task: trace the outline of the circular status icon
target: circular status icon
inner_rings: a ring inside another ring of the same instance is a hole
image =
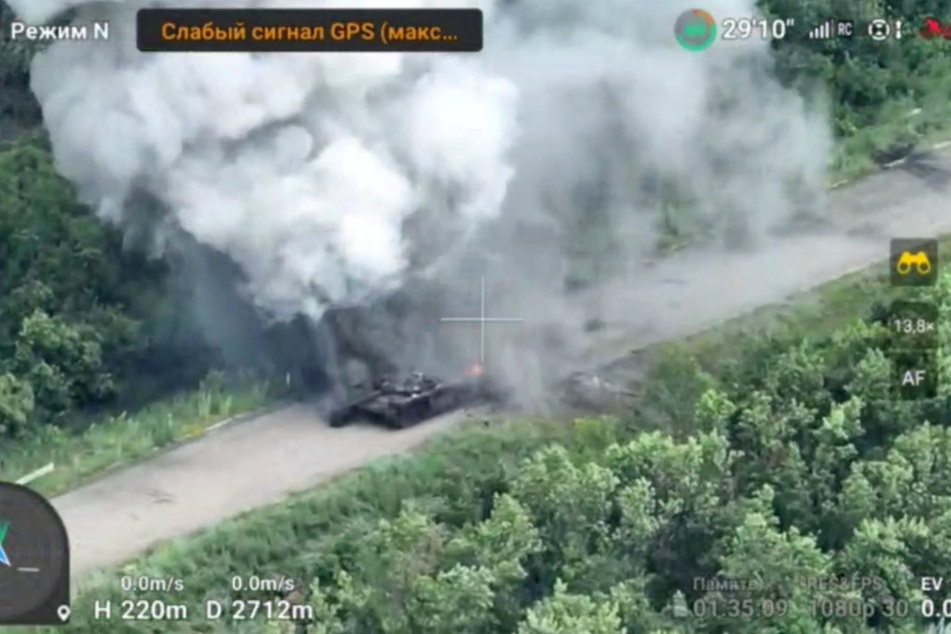
[[[716,37],[716,23],[713,17],[705,10],[693,9],[682,13],[675,22],[674,29],[675,38],[680,45],[689,51],[702,51],[711,45]]]
[[[63,522],[51,504],[37,493],[23,486],[2,482],[0,486],[0,626],[17,625],[62,625],[68,621],[70,596],[69,587],[69,542]]]
[[[874,41],[878,42],[885,41],[891,35],[891,27],[887,21],[881,18],[870,21],[867,28],[870,38]]]

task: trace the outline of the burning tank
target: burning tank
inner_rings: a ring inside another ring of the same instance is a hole
[[[340,427],[359,421],[365,421],[379,424],[395,429],[402,429],[455,410],[490,400],[495,396],[483,376],[479,375],[461,381],[449,382],[416,371],[400,382],[384,379],[376,381],[369,393],[331,412],[329,422],[332,427]]]

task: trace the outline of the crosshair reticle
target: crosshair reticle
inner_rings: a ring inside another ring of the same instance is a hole
[[[62,520],[50,503],[38,493],[24,486],[0,481],[0,625],[62,625],[67,622],[69,610],[69,548],[68,537]]]
[[[481,278],[480,293],[480,312],[479,316],[464,317],[445,317],[441,318],[441,322],[474,323],[480,324],[480,340],[478,365],[481,372],[485,367],[486,333],[486,323],[519,323],[523,321],[521,318],[511,317],[486,317],[486,302],[485,277]]]

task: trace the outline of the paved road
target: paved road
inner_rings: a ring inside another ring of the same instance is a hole
[[[178,537],[259,506],[269,504],[379,457],[406,451],[458,421],[462,415],[448,416],[400,433],[371,428],[330,429],[318,421],[313,410],[297,404],[246,422],[225,427],[196,441],[56,498],[53,502],[64,518],[72,543],[75,576],[133,557],[158,542]],[[644,345],[691,334],[753,308],[778,301],[886,257],[891,236],[927,236],[951,232],[951,150],[929,160],[886,172],[833,195],[832,205],[841,228],[837,232],[785,238],[752,253],[689,254],[663,262],[631,279],[630,291],[636,295],[639,314],[648,315],[638,343]],[[618,303],[613,310],[629,310],[628,303]]]

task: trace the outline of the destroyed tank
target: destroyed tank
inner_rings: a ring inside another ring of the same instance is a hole
[[[419,372],[415,372],[398,383],[387,379],[376,381],[369,393],[348,403],[332,412],[328,421],[332,427],[340,427],[360,421],[371,422],[395,429],[402,429],[435,417],[476,403],[488,397],[482,382],[477,380],[457,382],[446,382]]]

